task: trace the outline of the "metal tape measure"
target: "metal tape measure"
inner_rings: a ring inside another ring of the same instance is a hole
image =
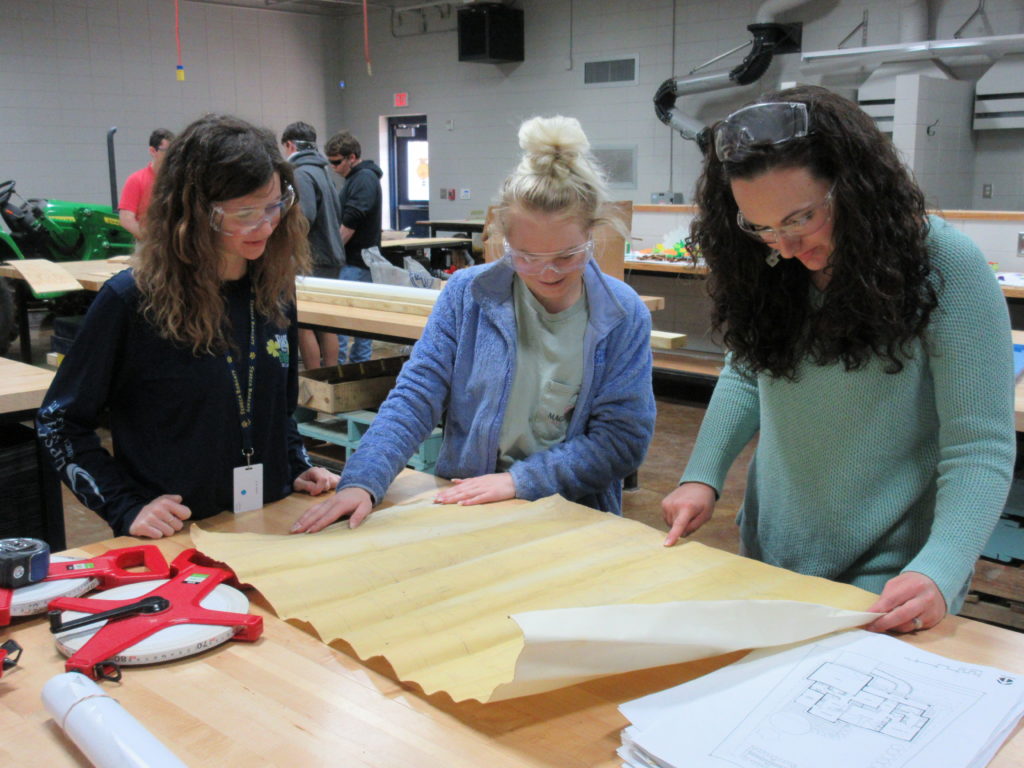
[[[48,575],[50,556],[49,544],[41,540],[32,538],[0,538],[0,588],[14,589],[41,581]]]

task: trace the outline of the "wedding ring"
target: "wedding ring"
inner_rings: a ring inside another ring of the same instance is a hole
[[[923,623],[920,617],[915,617],[912,621],[915,632],[916,631],[922,629]]]

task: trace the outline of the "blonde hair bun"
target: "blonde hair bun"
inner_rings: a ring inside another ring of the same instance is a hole
[[[505,217],[508,210],[515,206],[578,218],[586,232],[601,221],[599,210],[607,197],[603,171],[590,152],[590,144],[579,121],[575,118],[557,115],[552,117],[532,117],[521,124],[517,135],[523,154],[516,168],[502,185],[498,210],[502,231],[505,231]]]
[[[519,145],[528,158],[540,162],[555,162],[562,158],[571,161],[586,153],[590,148],[590,144],[579,120],[556,115],[551,118],[531,118],[519,127]]]

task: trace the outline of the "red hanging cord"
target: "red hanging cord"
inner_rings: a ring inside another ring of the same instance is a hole
[[[368,21],[368,17],[367,0],[363,0],[363,8],[364,56],[366,63],[368,76],[372,76],[372,65],[369,44]]]

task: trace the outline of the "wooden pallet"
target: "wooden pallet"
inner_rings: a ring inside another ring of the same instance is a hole
[[[982,558],[977,561],[970,591],[960,615],[1024,632],[1024,563],[1008,564]]]

